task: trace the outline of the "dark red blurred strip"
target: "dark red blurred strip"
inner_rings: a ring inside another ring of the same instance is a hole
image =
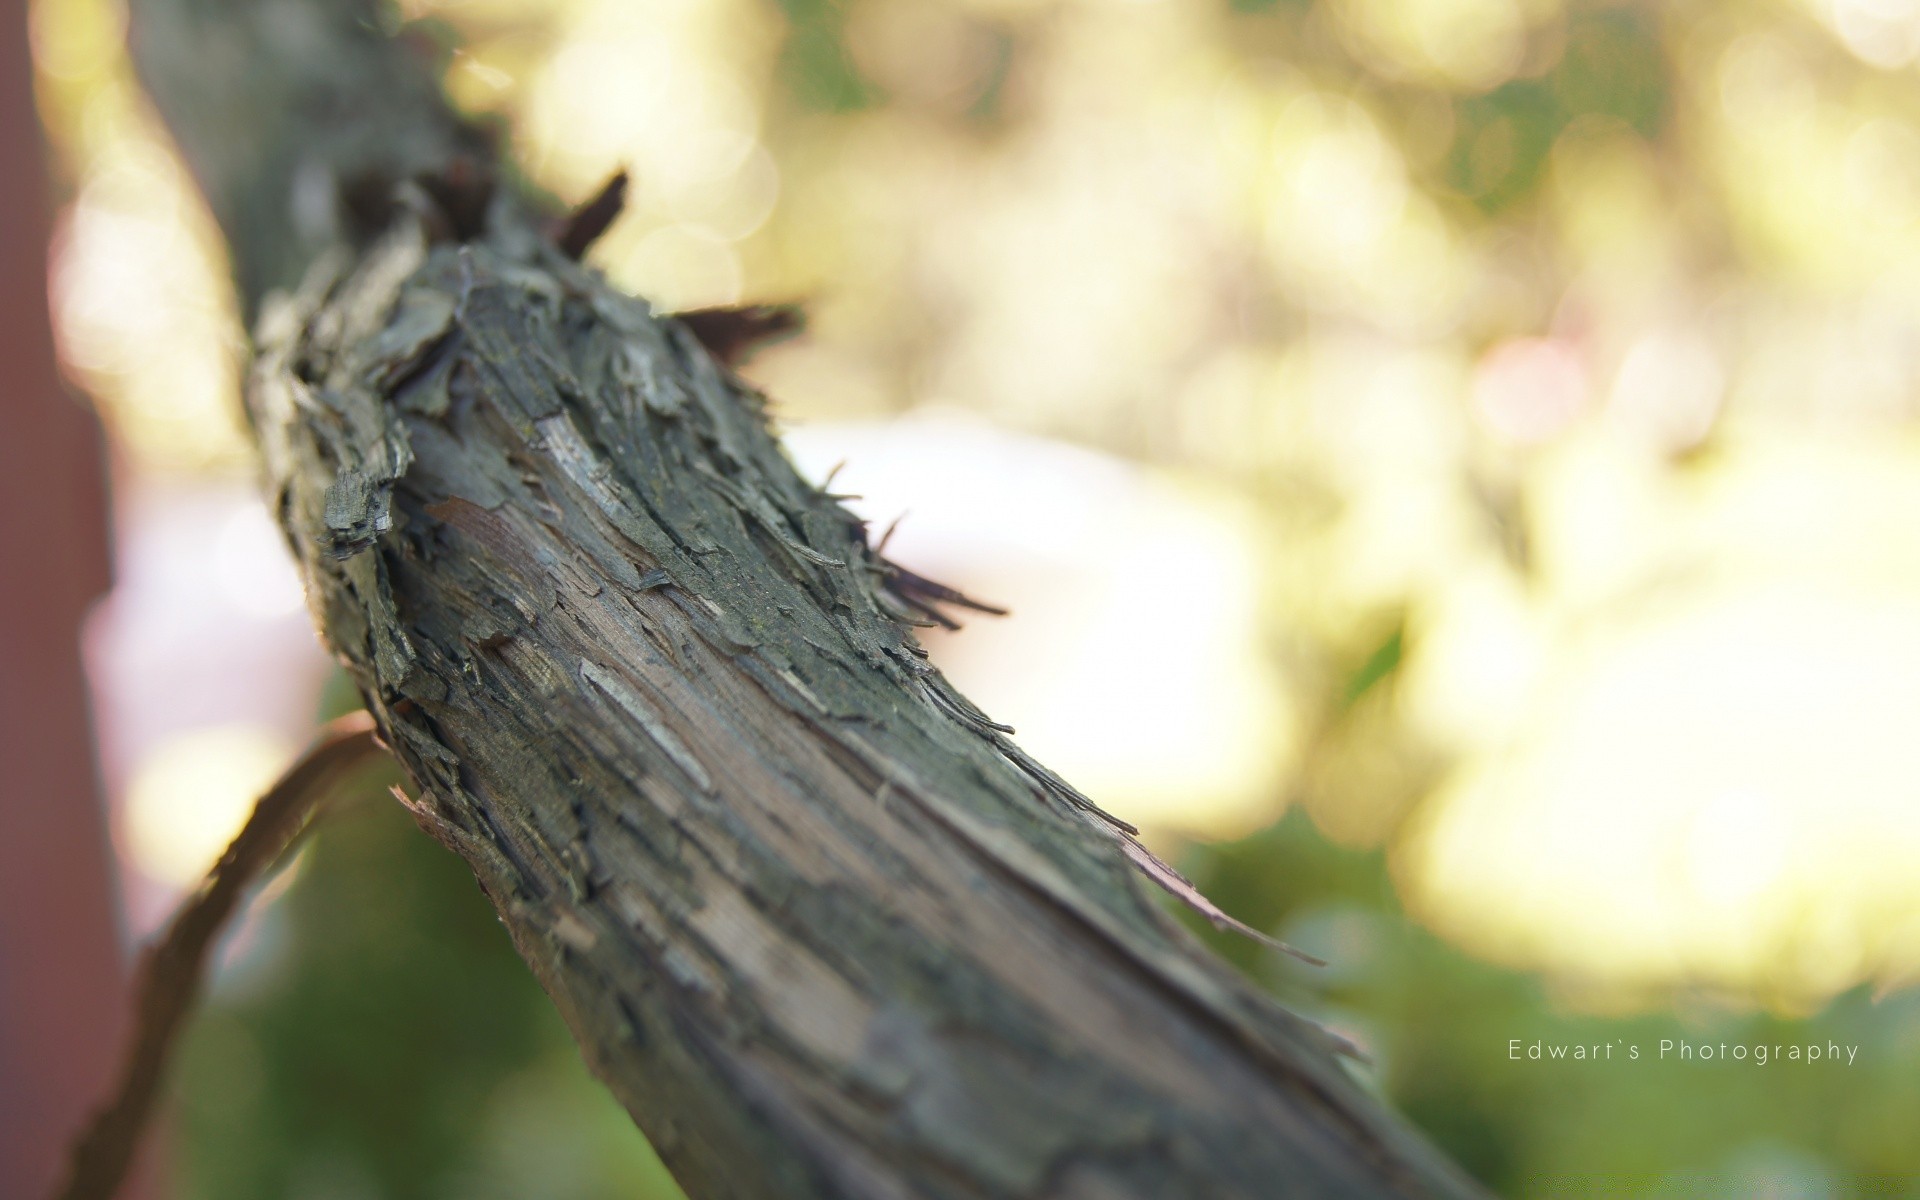
[[[46,1194],[62,1169],[67,1144],[111,1082],[126,1023],[126,972],[118,945],[115,895],[79,652],[81,618],[107,584],[106,488],[100,432],[88,410],[64,393],[55,369],[45,286],[49,204],[43,146],[33,106],[24,3],[0,19],[0,1196],[28,1199]]]

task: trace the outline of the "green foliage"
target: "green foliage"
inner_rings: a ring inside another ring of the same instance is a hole
[[[829,112],[849,112],[868,107],[874,100],[872,90],[856,69],[844,46],[845,4],[837,0],[780,0],[780,7],[791,26],[781,56],[781,74],[798,108]]]
[[[1358,1069],[1454,1158],[1500,1195],[1618,1197],[1920,1195],[1920,1091],[1912,1086],[1913,1047],[1920,1044],[1920,995],[1907,991],[1876,1002],[1865,990],[1849,993],[1818,1015],[1796,1020],[1703,1000],[1668,1010],[1615,1017],[1566,1011],[1537,977],[1476,961],[1421,928],[1401,910],[1381,855],[1333,847],[1297,812],[1266,831],[1236,842],[1192,849],[1184,865],[1203,889],[1226,908],[1331,962],[1327,969],[1309,968],[1208,928],[1201,934],[1291,1006],[1361,1040],[1376,1061]],[[1698,1046],[1859,1046],[1855,1062],[1679,1061],[1682,1041]],[[1613,1047],[1611,1056],[1576,1061],[1549,1057],[1549,1046]],[[1534,1042],[1542,1043],[1541,1061],[1526,1057]],[[1661,1059],[1663,1040],[1676,1047]]]
[[[1646,138],[1659,134],[1669,103],[1668,65],[1650,12],[1634,9],[1614,9],[1574,19],[1568,30],[1566,50],[1550,77],[1553,93],[1568,117],[1601,116],[1619,119]]]
[[[1613,10],[1574,19],[1566,31],[1566,45],[1554,67],[1539,78],[1514,80],[1483,95],[1464,96],[1455,101],[1457,132],[1446,159],[1445,183],[1473,200],[1491,216],[1533,197],[1537,192],[1549,154],[1560,135],[1577,122],[1616,122],[1649,139],[1661,134],[1672,101],[1665,54],[1647,13],[1634,10]]]
[[[1341,708],[1348,709],[1397,671],[1404,657],[1405,637],[1404,625],[1397,625],[1348,678],[1341,699]]]

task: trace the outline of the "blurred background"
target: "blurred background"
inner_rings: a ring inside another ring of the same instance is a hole
[[[576,202],[624,165],[634,199],[591,260],[663,309],[800,299],[811,329],[750,362],[798,461],[882,525],[903,513],[893,556],[1016,612],[936,641],[937,660],[1033,752],[1149,835],[1227,909],[1333,962],[1307,971],[1241,940],[1212,938],[1236,965],[1368,1049],[1363,1075],[1503,1195],[1920,1195],[1920,452],[1920,4],[1912,0],[648,0],[410,0],[395,17],[447,47],[456,101],[498,120],[534,181]],[[257,496],[235,396],[243,350],[216,234],[130,74],[116,0],[33,0],[35,84],[61,203],[49,280],[62,366],[101,411],[113,451],[115,587],[88,624],[86,653],[129,927],[146,937],[324,715],[356,703],[315,643],[291,569]],[[239,930],[180,1066],[168,1164],[175,1195],[208,1199],[676,1196],[642,1140],[596,1087],[460,865],[377,799],[336,818]],[[1857,1043],[1855,1064],[1513,1061],[1508,1042],[1659,1042]]]

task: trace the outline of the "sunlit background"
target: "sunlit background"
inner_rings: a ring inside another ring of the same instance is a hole
[[[1216,943],[1258,978],[1368,1046],[1377,1084],[1488,1184],[1507,1194],[1566,1194],[1567,1177],[1613,1172],[1592,1194],[1830,1196],[1920,1167],[1920,529],[1920,4],[1912,0],[1584,3],[1555,0],[410,0],[402,14],[451,46],[456,101],[501,121],[526,172],[569,201],[628,167],[634,201],[591,260],[662,308],[803,299],[811,329],[751,362],[802,467],[898,527],[894,557],[1016,610],[935,645],[940,662],[1032,751],[1150,834],[1232,910],[1334,960],[1327,972],[1296,972],[1245,943]],[[117,452],[118,586],[92,625],[89,652],[133,925],[149,930],[340,694],[258,500],[234,396],[242,344],[215,232],[132,79],[113,0],[36,0],[37,85],[66,197],[51,284],[64,363],[106,414]],[[668,1196],[640,1140],[596,1091],[459,869],[391,812],[370,806],[343,817],[240,938],[183,1069],[176,1155],[181,1196]],[[1545,1066],[1508,1061],[1507,1039],[1641,1039],[1858,1041],[1857,1067]]]

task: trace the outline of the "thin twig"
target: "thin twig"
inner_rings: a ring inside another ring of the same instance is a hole
[[[282,859],[309,825],[318,808],[347,776],[382,752],[370,719],[363,711],[329,723],[321,739],[260,798],[243,828],[197,889],[183,901],[166,928],[143,956],[136,983],[134,1035],[116,1092],[73,1145],[67,1179],[55,1193],[58,1200],[109,1200],[121,1187],[155,1103],[175,1038],[199,994],[206,958],[249,886]]]
[[[721,365],[731,367],[742,363],[756,350],[802,332],[805,323],[802,310],[798,304],[757,304],[748,306],[720,307],[685,311],[674,314],[674,318],[687,328]]]
[[[591,245],[609,228],[624,208],[629,184],[629,174],[623,169],[616,172],[590,200],[576,209],[561,221],[555,235],[556,246],[570,259],[579,260]]]

